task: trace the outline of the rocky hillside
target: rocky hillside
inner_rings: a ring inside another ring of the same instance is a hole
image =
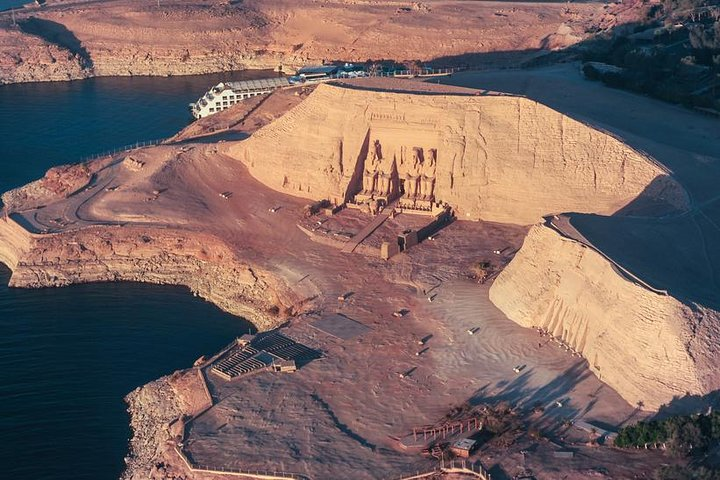
[[[160,4],[130,0],[91,1],[85,0],[48,0],[42,8],[31,4],[15,13],[16,25],[12,24],[10,12],[0,13],[0,83],[69,79],[93,76],[128,75],[182,75],[255,68],[293,67],[325,60],[360,61],[379,59],[434,61],[440,64],[477,63],[488,65],[505,58],[504,52],[514,52],[522,58],[542,47],[578,42],[585,34],[587,21],[600,7],[592,4],[577,4],[570,9],[561,4],[519,4],[507,7],[494,3],[453,1],[367,1],[323,0],[319,1],[263,0],[196,2],[185,0],[163,0]]]
[[[720,0],[666,0],[662,3],[641,1],[627,2],[622,6],[626,12],[633,12],[635,19],[601,32],[592,40],[578,48],[586,62],[583,69],[588,78],[600,80],[612,87],[623,88],[720,115]]]

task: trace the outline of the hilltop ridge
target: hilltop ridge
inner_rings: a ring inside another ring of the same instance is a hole
[[[297,2],[292,0],[248,0],[241,2],[212,2],[200,4],[186,0],[163,0],[158,8],[155,2],[112,0],[103,2],[49,0],[43,7],[29,6],[15,12],[18,27],[12,26],[10,12],[0,13],[0,83],[74,79],[96,76],[159,75],[184,75],[248,69],[275,69],[282,65],[289,71],[298,66],[326,61],[364,62],[370,59],[386,59],[406,62],[434,60],[445,66],[481,63],[486,66],[532,56],[546,46],[548,36],[568,44],[578,41],[584,36],[586,20],[601,7],[595,4],[576,4],[570,9],[559,3],[526,3],[510,5],[502,2],[427,1],[422,3],[406,1],[352,1],[330,0]]]

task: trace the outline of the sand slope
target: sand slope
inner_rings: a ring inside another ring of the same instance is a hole
[[[491,300],[513,320],[526,327],[542,326],[583,354],[588,359],[590,368],[604,381],[631,403],[643,402],[645,407],[655,409],[677,396],[706,393],[701,378],[704,374],[689,350],[690,343],[695,341],[695,330],[701,321],[718,322],[717,312],[701,310],[694,311],[671,296],[655,293],[621,276],[608,261],[595,251],[544,226],[539,225],[532,228],[513,262],[500,275],[490,290]]]
[[[627,399],[642,400],[647,408],[685,394],[694,384],[703,395],[716,390],[720,384],[716,369],[718,349],[714,341],[720,332],[717,273],[719,267],[717,185],[720,161],[717,120],[640,96],[606,88],[583,79],[573,65],[566,65],[517,73],[505,71],[462,74],[448,80],[454,84],[479,88],[499,88],[534,98],[570,116],[614,132],[628,144],[646,152],[673,171],[671,175],[692,197],[692,208],[686,214],[666,216],[651,210],[637,211],[640,201],[611,216],[576,214],[561,215],[575,232],[577,242],[563,241],[553,232],[543,230],[541,236],[534,230],[546,228],[536,226],[510,267],[500,275],[492,291],[493,301],[514,320],[524,325],[548,325],[586,355],[592,368]],[[668,292],[661,296],[621,277],[607,258],[657,290]],[[582,249],[580,243],[599,249],[606,259],[588,248]],[[684,359],[685,367],[677,368],[676,359]],[[674,402],[679,409],[687,402]]]

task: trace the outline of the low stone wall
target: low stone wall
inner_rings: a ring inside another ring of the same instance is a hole
[[[207,473],[219,475],[227,475],[246,478],[270,480],[285,480],[289,479],[302,480],[309,480],[308,477],[298,474],[283,472],[261,471],[257,470],[253,471],[229,468],[220,466],[210,466],[194,464],[184,453],[180,445],[177,445],[173,448],[188,470],[199,473]],[[202,408],[182,425],[182,430],[181,437],[184,441],[188,426],[196,419],[209,410],[215,404],[209,390],[203,371],[203,366],[207,366],[218,357],[216,355],[199,367],[195,369],[199,377],[207,401],[206,405]]]

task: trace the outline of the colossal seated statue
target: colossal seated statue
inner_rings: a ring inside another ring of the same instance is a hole
[[[391,182],[392,178],[390,174],[384,173],[378,174],[378,184],[376,192],[379,196],[388,197],[391,193]]]
[[[430,178],[434,178],[436,173],[436,161],[437,163],[436,156],[437,154],[435,149],[430,149],[429,154],[427,160],[422,165],[422,175]]]
[[[410,199],[414,199],[417,195],[418,191],[419,177],[414,176],[409,172],[404,175],[404,181],[405,197]]]
[[[430,149],[427,161],[422,166],[421,192],[423,200],[430,201],[434,200],[434,188],[436,171],[437,153],[437,149]]]
[[[378,176],[379,168],[382,162],[382,146],[377,138],[370,147],[368,153],[364,166],[362,191],[359,195],[362,197],[367,197],[371,198],[373,194],[375,194],[378,187]],[[368,199],[366,198],[359,198],[360,201]]]
[[[421,180],[421,188],[420,186],[421,194],[421,199],[425,201],[430,201],[434,200],[434,188],[435,180],[433,177],[429,177],[423,176]]]
[[[371,195],[375,191],[377,184],[377,180],[378,174],[376,171],[370,172],[366,170],[363,176],[363,186],[362,195]]]
[[[424,158],[423,149],[419,147],[413,147],[412,159],[411,164],[412,171],[417,175],[421,171]]]

